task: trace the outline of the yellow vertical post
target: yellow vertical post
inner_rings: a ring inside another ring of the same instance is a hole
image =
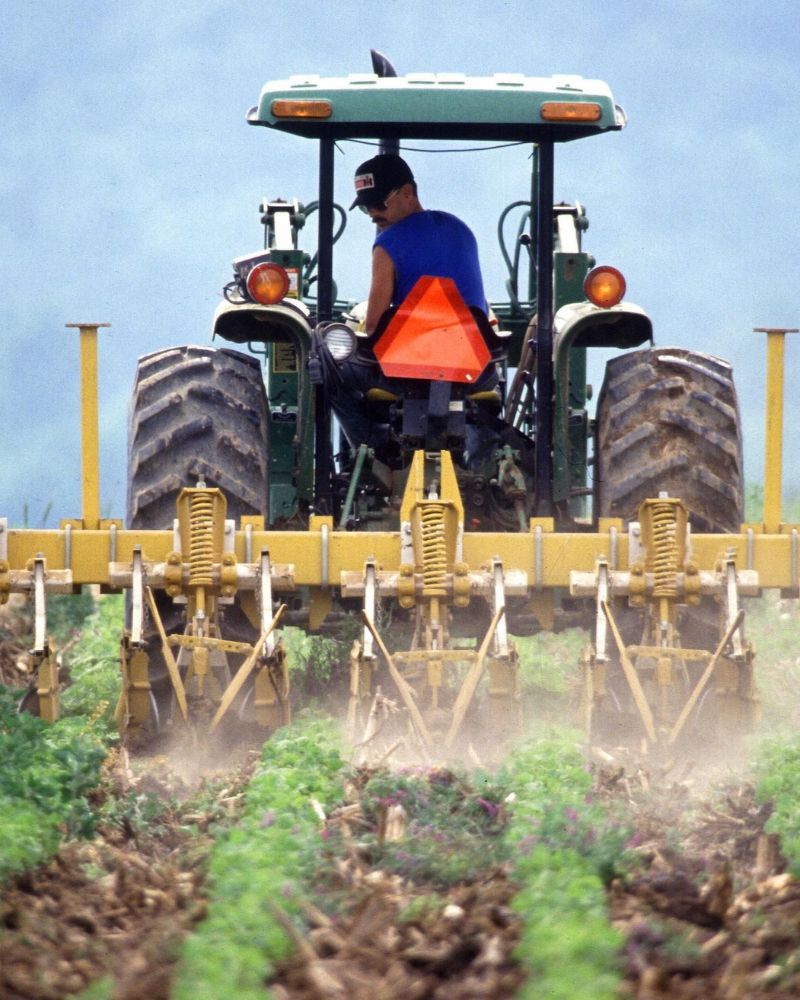
[[[82,517],[83,527],[89,529],[99,528],[100,522],[99,450],[97,337],[98,327],[109,327],[110,323],[67,323],[66,327],[80,329],[80,381],[81,415],[82,483]]]
[[[781,506],[782,500],[782,454],[784,375],[784,340],[787,333],[799,332],[797,328],[754,328],[755,332],[767,333],[767,372],[766,395],[763,521],[765,532],[778,533],[782,518]]]

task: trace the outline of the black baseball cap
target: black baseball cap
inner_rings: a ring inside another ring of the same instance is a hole
[[[407,163],[397,154],[384,153],[363,162],[357,169],[354,178],[356,197],[350,208],[360,205],[366,208],[382,206],[391,192],[409,182],[414,182],[414,177]]]

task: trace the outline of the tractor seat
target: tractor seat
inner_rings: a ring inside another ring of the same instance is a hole
[[[374,387],[367,390],[365,397],[368,402],[376,404],[387,403],[391,404],[398,402],[400,397],[389,390],[381,388]]]
[[[471,402],[493,409],[499,410],[502,404],[502,397],[497,387],[481,390],[468,394],[467,399]]]

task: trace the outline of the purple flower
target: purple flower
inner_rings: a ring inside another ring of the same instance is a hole
[[[527,855],[536,844],[539,843],[539,838],[534,835],[530,834],[520,840],[518,844],[518,848],[520,852]]]

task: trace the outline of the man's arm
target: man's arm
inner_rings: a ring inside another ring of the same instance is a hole
[[[387,252],[382,247],[374,247],[372,261],[372,274],[365,323],[366,331],[372,334],[382,315],[391,304],[395,282],[395,270],[393,262]]]

